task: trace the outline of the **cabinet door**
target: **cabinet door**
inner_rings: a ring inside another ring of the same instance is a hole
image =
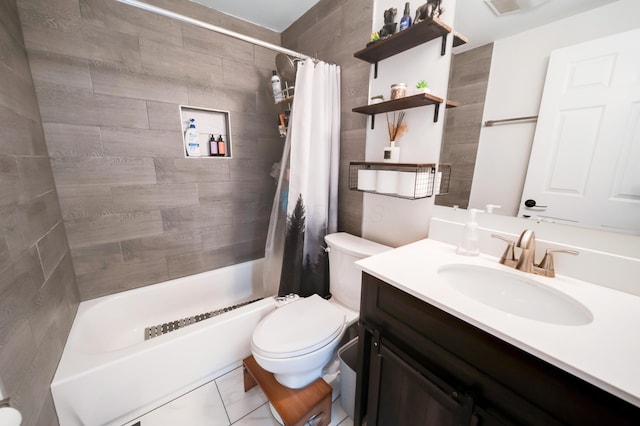
[[[390,343],[373,339],[371,350],[371,372],[367,421],[367,425],[398,425],[455,426],[475,424],[472,417],[473,400],[470,396],[448,384],[427,370]]]

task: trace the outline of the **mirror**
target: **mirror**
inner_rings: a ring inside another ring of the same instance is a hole
[[[452,164],[452,177],[448,195],[436,197],[436,205],[484,208],[488,204],[502,205],[495,214],[517,216],[520,205],[536,124],[535,120],[514,121],[486,128],[484,121],[536,116],[539,109],[547,68],[549,53],[554,50],[639,27],[630,17],[640,13],[639,5],[632,0],[621,0],[596,8],[596,2],[591,5],[592,9],[568,16],[564,19],[499,38],[493,43],[472,46],[472,37],[464,30],[474,31],[479,22],[469,24],[464,15],[470,11],[466,0],[458,0],[455,29],[470,38],[470,44],[454,51],[448,98],[462,103],[462,107],[447,111],[440,162]],[[506,17],[497,18],[494,14],[491,18],[497,21]],[[554,4],[550,2],[537,9]],[[535,10],[526,12],[533,16]],[[476,10],[476,18],[481,19]],[[481,27],[492,26],[485,23]]]

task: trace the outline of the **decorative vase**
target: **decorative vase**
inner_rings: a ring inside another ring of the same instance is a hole
[[[389,147],[385,147],[384,149],[383,158],[383,162],[394,163],[398,163],[399,161],[399,156],[400,148],[395,146],[395,141],[391,141]]]

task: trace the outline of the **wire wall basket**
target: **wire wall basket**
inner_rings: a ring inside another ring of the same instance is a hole
[[[364,162],[350,162],[349,171],[349,189],[364,192],[373,193],[405,199],[418,199],[430,197],[434,195],[443,195],[447,193],[451,174],[451,166],[447,164],[418,164],[396,163]]]

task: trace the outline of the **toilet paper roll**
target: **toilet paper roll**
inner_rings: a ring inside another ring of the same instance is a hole
[[[416,192],[416,172],[398,172],[399,176],[398,183],[398,195],[409,197],[414,197]]]
[[[358,171],[358,178],[357,189],[365,191],[376,191],[377,170],[368,170],[362,169]]]
[[[397,193],[398,179],[398,174],[401,172],[394,171],[382,170],[378,170],[376,186],[376,192],[384,194],[393,194]]]
[[[5,426],[20,426],[22,421],[21,413],[17,410],[11,407],[4,407],[0,409],[0,425]]]

